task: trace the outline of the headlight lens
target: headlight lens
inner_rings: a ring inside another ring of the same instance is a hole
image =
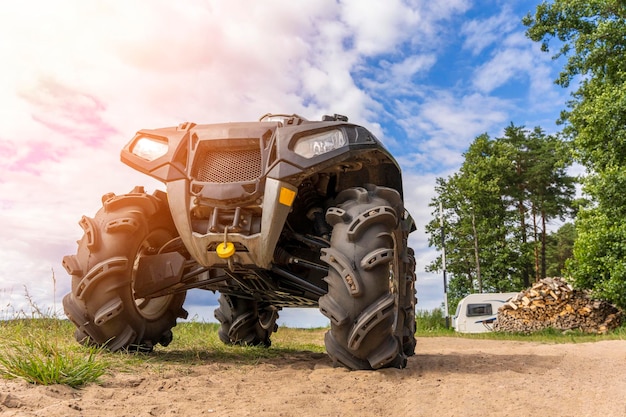
[[[294,148],[295,153],[304,157],[309,158],[339,149],[347,144],[346,138],[341,130],[332,130],[299,139]]]
[[[155,160],[167,154],[168,150],[168,143],[154,138],[144,137],[140,137],[135,143],[133,147],[131,152],[135,155],[150,162]]]

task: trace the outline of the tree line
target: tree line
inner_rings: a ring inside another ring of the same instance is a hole
[[[480,134],[470,146],[460,171],[447,178],[438,178],[436,187],[437,195],[432,201],[433,217],[427,228],[432,246],[441,248],[438,206],[442,205],[446,245],[447,269],[451,274],[449,293],[453,301],[470,292],[518,290],[547,275],[565,275],[578,287],[593,290],[596,296],[626,308],[626,162],[626,3],[622,0],[593,0],[587,1],[556,0],[539,4],[534,13],[523,17],[529,39],[541,43],[542,50],[565,62],[555,83],[563,87],[576,87],[570,99],[564,106],[559,122],[563,128],[557,135],[546,135],[539,127],[531,130],[511,124],[500,139]],[[575,179],[567,174],[567,169],[575,161],[587,170],[581,180],[585,201],[573,200]],[[549,221],[558,218],[575,220],[550,234],[547,227]],[[439,271],[443,266],[439,257],[426,268]],[[551,51],[551,43],[556,44],[555,51]]]
[[[566,220],[574,214],[575,178],[566,172],[572,161],[569,144],[557,136],[547,134],[539,127],[529,130],[512,124],[505,129],[503,137],[491,138],[486,133],[476,137],[464,155],[464,162],[459,171],[447,178],[437,178],[436,195],[431,202],[433,218],[427,226],[430,245],[440,249],[445,241],[447,271],[451,274],[449,293],[453,305],[463,296],[473,292],[499,292],[518,291],[550,273],[559,275],[564,265],[554,244],[567,232],[571,233],[573,227],[565,225],[558,232],[548,233],[548,223],[554,219]],[[426,267],[429,271],[442,270],[442,255]]]

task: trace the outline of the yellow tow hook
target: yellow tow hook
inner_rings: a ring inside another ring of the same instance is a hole
[[[216,253],[220,258],[225,259],[230,258],[235,252],[235,248],[233,243],[229,242],[219,243],[216,249]]]
[[[218,244],[216,248],[216,252],[218,256],[223,259],[227,259],[231,257],[231,256],[235,254],[235,247],[233,243],[228,241],[228,227],[225,227],[224,232],[224,239],[223,243]]]

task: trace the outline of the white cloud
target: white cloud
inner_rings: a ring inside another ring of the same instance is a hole
[[[474,69],[472,83],[475,88],[483,94],[492,94],[497,89],[512,83],[528,83],[528,87],[524,93],[524,97],[518,97],[518,101],[527,100],[539,111],[550,111],[564,103],[566,92],[555,90],[553,81],[556,77],[550,57],[541,51],[539,47],[526,38],[520,31],[511,33],[502,39],[498,46],[492,50],[489,60]]]
[[[365,89],[371,93],[374,97],[386,97],[401,96],[417,98],[423,96],[418,83],[423,80],[437,60],[436,55],[432,53],[420,54],[415,53],[397,61],[391,62],[387,60],[380,60],[378,69],[366,68],[360,68],[358,74],[368,74],[370,78],[362,78],[361,82]]]
[[[348,25],[352,34],[351,39],[354,45],[354,49],[365,56],[371,56],[376,54],[393,52],[401,42],[406,40],[406,30],[419,31],[418,24],[423,20],[421,10],[409,7],[400,0],[390,0],[383,2],[371,2],[365,5],[361,0],[347,0],[340,3],[343,9],[343,19]]]
[[[468,144],[467,139],[472,140],[475,136],[488,130],[495,124],[503,122],[506,118],[505,110],[507,103],[500,99],[475,93],[461,97],[455,97],[449,94],[444,93],[432,98],[425,102],[421,113],[423,120],[431,126],[431,137],[444,139],[448,143],[456,145],[463,144]]]
[[[389,71],[395,82],[401,83],[408,80],[422,72],[428,71],[433,66],[436,61],[436,56],[433,54],[428,54],[426,55],[414,55],[408,57],[402,61],[392,64]]]
[[[495,44],[499,44],[504,37],[511,32],[516,29],[519,24],[519,17],[513,14],[509,7],[505,5],[499,14],[491,16],[485,19],[477,19],[468,21],[463,24],[461,28],[461,33],[465,38],[463,48],[471,50],[474,55],[479,54],[488,47]]]
[[[500,99],[475,93],[464,96],[456,96],[450,91],[433,91],[420,102],[404,101],[397,104],[400,115],[399,125],[405,130],[408,137],[414,139],[410,149],[406,149],[402,160],[408,165],[426,171],[444,172],[452,167],[458,167],[462,161],[462,154],[477,135],[490,131],[506,122],[507,118],[506,109],[511,107],[510,103]]]
[[[505,84],[515,77],[526,77],[532,69],[532,55],[529,50],[514,48],[508,48],[497,52],[488,62],[477,68],[473,82],[476,88],[483,93],[489,93]]]

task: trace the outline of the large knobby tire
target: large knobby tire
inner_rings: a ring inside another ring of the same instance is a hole
[[[405,235],[400,228],[400,217],[404,212],[402,201],[398,192],[389,188],[368,185],[364,188],[352,188],[341,192],[336,199],[337,206],[329,209],[326,214],[326,220],[333,227],[330,248],[322,250],[322,258],[329,266],[329,274],[325,279],[328,284],[328,293],[319,299],[320,311],[330,319],[331,329],[326,333],[325,342],[327,352],[333,361],[351,369],[377,369],[387,367],[405,368],[407,354],[403,345],[406,338],[406,350],[412,350],[416,346],[409,343],[411,323],[405,323],[405,318],[410,318],[409,306],[414,295],[412,282],[410,296],[400,296],[407,291],[400,290],[411,266],[407,251]]]
[[[112,351],[123,349],[150,351],[158,343],[166,347],[172,340],[171,328],[175,326],[177,317],[186,317],[187,313],[182,307],[186,293],[173,294],[151,299],[136,298],[134,294],[134,279],[139,259],[145,255],[156,254],[165,244],[178,236],[167,206],[165,193],[157,192],[153,195],[146,194],[141,187],[136,187],[131,193],[117,196],[111,193],[102,197],[103,206],[93,218],[83,217],[79,223],[85,232],[78,244],[77,254],[64,257],[63,265],[72,278],[72,291],[63,298],[63,304],[66,315],[77,327],[75,337],[79,342],[102,346]]]
[[[223,343],[231,345],[237,344],[242,345],[249,345],[269,347],[271,344],[270,335],[277,330],[276,320],[278,316],[277,310],[272,308],[259,309],[256,301],[244,298],[221,294],[219,300],[219,306],[214,313],[215,318],[222,324],[218,332],[218,336]]]

